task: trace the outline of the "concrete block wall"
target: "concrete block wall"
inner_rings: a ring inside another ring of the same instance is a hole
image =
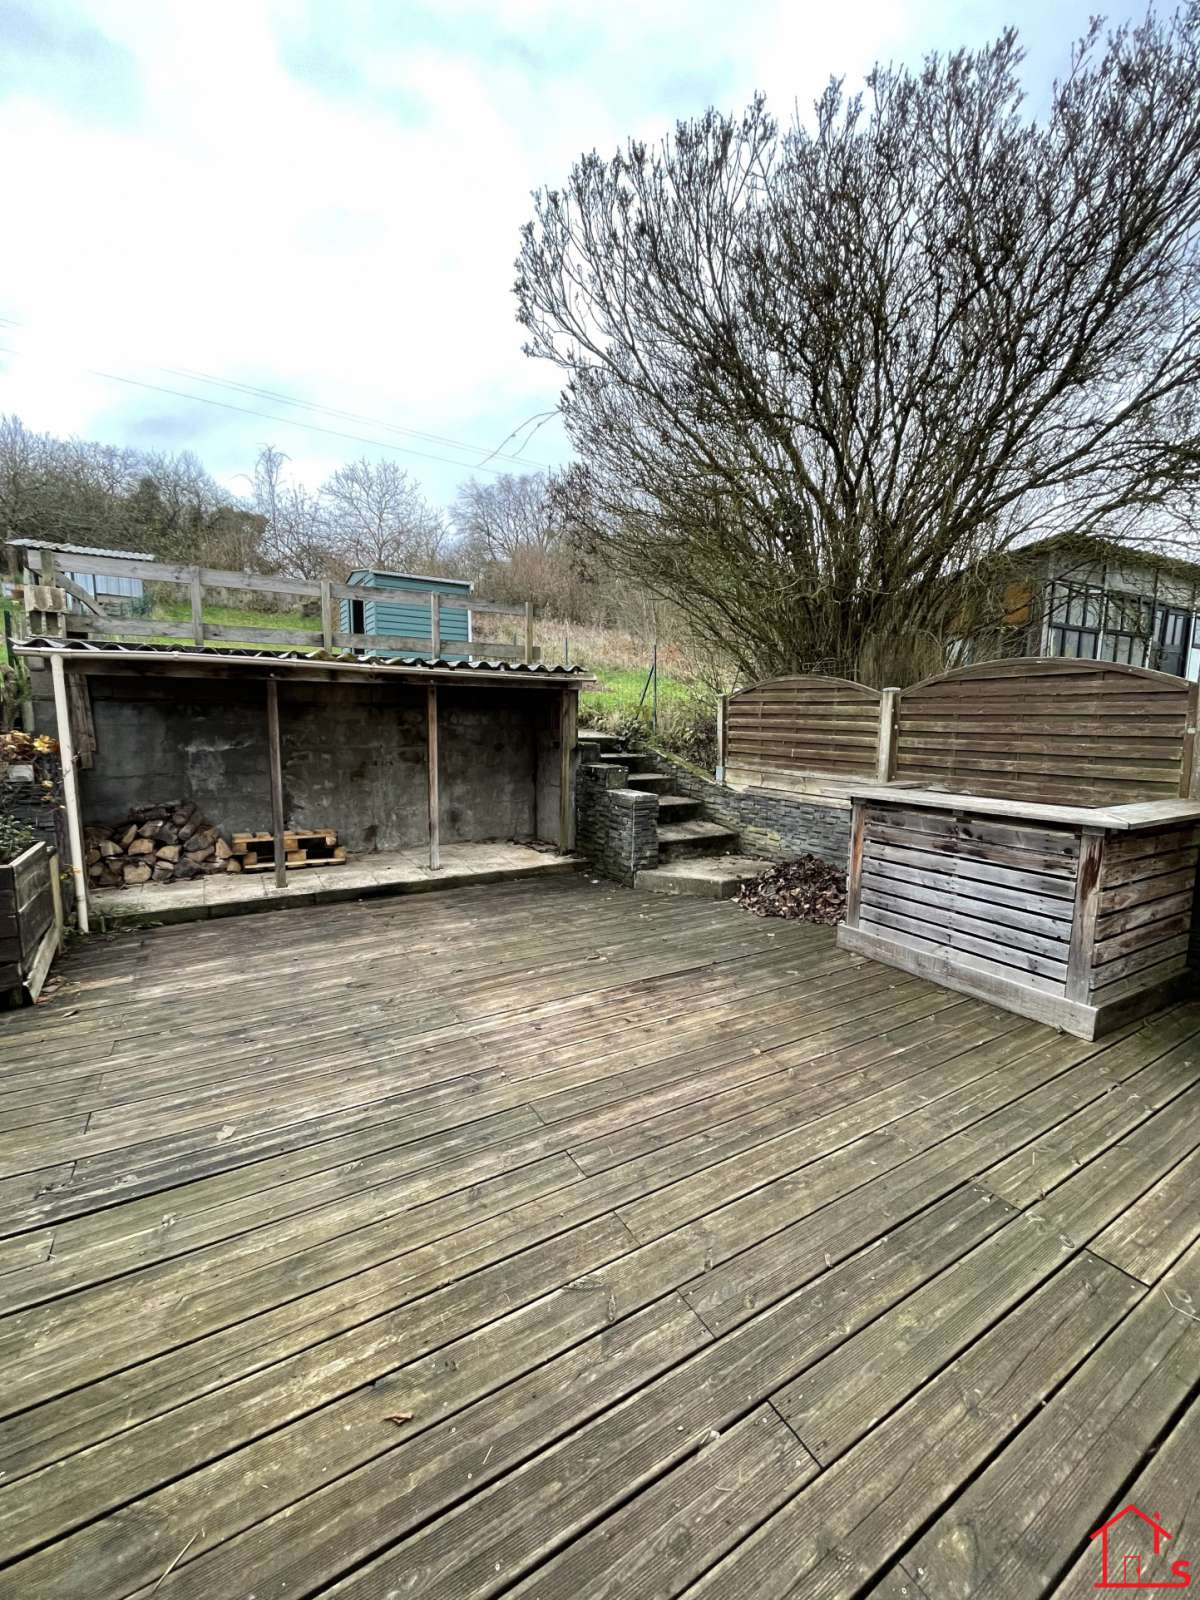
[[[214,823],[229,830],[270,828],[264,685],[261,681],[107,674],[88,678],[97,745],[95,765],[79,774],[84,821],[115,822],[134,806],[181,799],[194,800]],[[290,827],[333,827],[352,852],[424,847],[427,833],[425,687],[345,684],[317,685],[282,681],[279,694],[286,825]],[[559,695],[525,688],[487,687],[446,684],[439,691],[441,830],[443,843],[499,839],[558,841]],[[40,729],[55,732],[48,670],[31,673]]]
[[[621,788],[627,775],[626,769],[606,763],[579,764],[576,787],[576,847],[601,875],[631,886],[638,871],[658,865],[657,798],[649,793]]]
[[[850,809],[817,803],[778,791],[760,789],[738,790],[700,776],[685,765],[659,752],[646,752],[644,765],[671,776],[672,790],[700,802],[707,817],[739,832],[742,852],[780,863],[808,853],[839,867],[847,865],[851,815]]]

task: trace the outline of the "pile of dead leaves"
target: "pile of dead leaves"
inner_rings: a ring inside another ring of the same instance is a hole
[[[762,876],[743,885],[738,896],[739,904],[756,915],[797,920],[832,926],[843,920],[846,904],[846,873],[811,855],[805,856],[771,869]]]

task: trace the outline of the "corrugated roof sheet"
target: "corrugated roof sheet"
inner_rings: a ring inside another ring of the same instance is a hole
[[[10,545],[21,548],[46,549],[55,553],[137,560],[155,560],[153,553],[141,551],[132,551],[103,547],[92,547],[75,544],[53,543],[42,539],[20,538],[13,538],[6,541]]]
[[[232,646],[210,647],[184,643],[156,644],[111,640],[90,640],[41,637],[17,642],[16,649],[29,652],[104,655],[145,655],[215,661],[226,659],[249,659],[267,662],[289,662],[329,666],[346,665],[460,672],[498,672],[560,678],[590,676],[582,666],[481,659],[461,660],[417,655],[389,656],[373,653],[365,656],[349,651],[304,651]]]

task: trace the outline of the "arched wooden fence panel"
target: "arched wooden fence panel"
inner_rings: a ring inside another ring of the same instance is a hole
[[[1099,806],[1191,795],[1197,689],[1181,678],[1120,664],[1053,659],[1025,659],[956,669],[904,690],[899,697],[893,778],[897,783],[1013,800]]]
[[[810,774],[838,781],[876,777],[878,770],[880,691],[841,678],[811,675],[773,679],[729,695],[723,710],[723,764],[731,780],[788,786]]]

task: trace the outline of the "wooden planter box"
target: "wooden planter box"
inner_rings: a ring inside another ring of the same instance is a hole
[[[38,842],[9,863],[0,865],[0,997],[23,987],[35,999],[43,984],[58,945],[57,857],[45,843]]]
[[[838,929],[838,944],[1089,1039],[1162,1005],[1186,980],[1200,829],[1200,806],[1188,800],[1168,800],[1085,808],[889,787],[855,792],[846,921]]]

